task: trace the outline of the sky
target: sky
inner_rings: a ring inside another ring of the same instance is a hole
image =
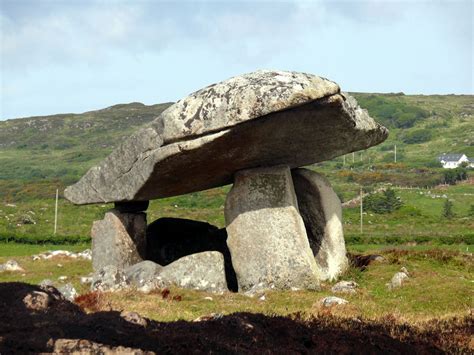
[[[0,120],[22,117],[63,113],[78,113],[136,101],[148,104],[175,101],[205,86],[241,74],[261,69],[271,69],[307,72],[336,81],[344,91],[371,92],[403,92],[407,94],[473,94],[473,2],[460,0],[428,1],[405,0],[397,1],[378,0],[252,1],[180,1],[44,0],[0,0]]]

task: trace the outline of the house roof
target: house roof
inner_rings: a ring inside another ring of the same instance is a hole
[[[438,157],[439,162],[440,161],[447,161],[456,162],[460,160],[464,154],[443,154]]]

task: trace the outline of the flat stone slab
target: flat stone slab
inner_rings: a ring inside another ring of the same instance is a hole
[[[227,243],[230,251],[238,283],[239,291],[247,291],[256,287],[265,289],[289,289],[293,287],[305,289],[318,289],[320,276],[310,247],[303,221],[298,211],[298,207],[289,167],[276,167],[255,169],[242,171],[236,174],[235,182],[227,197],[225,208],[226,227],[228,235]]]
[[[310,74],[275,71],[258,71],[230,79],[195,92],[167,109],[149,125],[141,129],[126,140],[102,162],[88,171],[80,181],[64,190],[66,198],[76,204],[135,201],[144,201],[199,191],[232,183],[236,171],[264,166],[286,165],[293,168],[326,160],[378,144],[387,138],[388,130],[374,121],[357,103],[352,97],[341,93],[336,83]]]

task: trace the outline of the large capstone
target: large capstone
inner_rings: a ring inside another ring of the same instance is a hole
[[[146,246],[146,213],[123,213],[113,209],[106,213],[104,219],[93,223],[91,234],[92,236],[92,260],[93,268],[96,272],[106,266],[113,266],[122,269],[139,262],[145,258]]]
[[[312,251],[315,256],[317,265],[323,280],[334,280],[347,269],[348,263],[343,233],[341,204],[340,200],[327,179],[321,175],[313,171],[306,169],[296,169],[292,171],[293,181],[297,197],[299,210],[304,222]]]
[[[90,169],[80,181],[66,189],[65,196],[74,203],[79,204],[149,200],[203,190],[231,183],[237,171],[264,166],[286,165],[294,168],[330,159],[340,155],[370,147],[384,141],[388,134],[387,128],[379,125],[361,108],[353,98],[340,92],[338,85],[326,79],[309,74],[278,71],[258,71],[221,82],[198,91],[172,105],[151,123],[131,136],[97,166]]]
[[[318,288],[320,276],[317,267],[306,233],[305,226],[298,211],[298,207],[289,167],[282,167],[262,168],[242,171],[236,174],[234,185],[227,197],[225,208],[225,215],[228,237],[227,242],[231,253],[240,291],[246,291],[255,287],[266,288],[289,289],[293,287],[299,288],[314,289]]]

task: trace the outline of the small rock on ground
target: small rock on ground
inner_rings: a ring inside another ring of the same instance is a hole
[[[338,293],[345,293],[354,294],[357,292],[356,289],[359,286],[356,282],[352,281],[341,281],[337,283],[331,288],[332,293],[333,292]]]
[[[347,300],[337,297],[333,296],[330,296],[326,297],[321,300],[321,304],[325,307],[329,307],[339,305],[347,304],[348,302]]]

